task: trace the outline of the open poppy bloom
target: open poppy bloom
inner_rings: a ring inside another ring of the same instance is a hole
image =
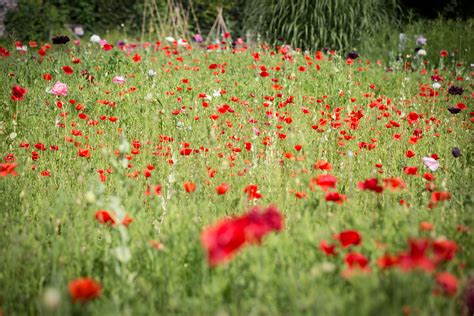
[[[240,248],[249,243],[253,243],[260,244],[263,237],[267,234],[273,231],[281,231],[283,228],[283,217],[276,207],[271,206],[262,211],[258,208],[254,208],[248,213],[238,217],[224,219],[215,225],[205,229],[201,235],[202,244],[207,252],[209,266],[214,266],[225,262],[231,259]]]
[[[11,90],[11,99],[15,101],[20,101],[24,100],[24,95],[26,94],[27,90],[24,88],[18,85],[14,85]]]
[[[334,239],[338,240],[341,244],[342,247],[345,248],[351,245],[352,245],[356,246],[360,244],[362,240],[361,236],[359,232],[354,230],[346,230],[334,236]]]
[[[75,302],[86,302],[94,299],[100,297],[102,289],[101,285],[93,279],[88,277],[76,279],[69,283],[68,287],[69,293],[74,303]]]
[[[117,220],[117,218],[115,214],[106,210],[100,210],[96,212],[95,217],[96,219],[99,223],[104,224],[115,225]],[[126,228],[133,221],[126,213],[123,219],[122,218],[121,224],[125,226]]]
[[[5,177],[8,175],[17,176],[17,174],[15,171],[16,166],[17,168],[17,164],[15,163],[1,163],[0,166],[0,177]]]

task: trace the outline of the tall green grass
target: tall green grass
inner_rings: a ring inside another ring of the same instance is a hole
[[[285,43],[305,49],[313,49],[328,47],[340,50],[345,50],[349,49],[378,32],[379,28],[383,25],[396,25],[396,14],[400,9],[396,0],[383,1],[379,0],[322,0],[318,1],[304,0],[265,0],[250,2],[246,10],[246,27],[262,35],[273,44],[279,43],[280,37]]]

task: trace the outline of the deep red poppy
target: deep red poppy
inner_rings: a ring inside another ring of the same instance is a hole
[[[27,92],[28,91],[24,88],[18,85],[14,85],[11,90],[11,99],[15,101],[22,101],[24,98],[24,96]]]

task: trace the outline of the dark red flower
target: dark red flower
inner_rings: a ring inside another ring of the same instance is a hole
[[[378,179],[374,178],[370,179],[368,179],[363,182],[360,182],[358,183],[358,187],[363,190],[368,190],[373,191],[377,193],[381,193],[383,191],[383,187],[378,184]]]
[[[11,99],[15,101],[22,101],[24,98],[24,96],[27,92],[28,91],[24,88],[18,85],[14,85],[11,90]]]
[[[437,263],[442,262],[449,261],[454,258],[455,255],[458,249],[456,242],[449,240],[437,240],[432,243],[432,248],[434,255],[434,261]]]
[[[344,260],[350,269],[351,268],[357,268],[364,269],[367,267],[368,263],[368,259],[363,255],[357,252],[351,252],[347,254],[346,255]]]
[[[339,204],[341,204],[345,201],[347,200],[347,199],[346,195],[341,194],[337,192],[327,192],[325,196],[325,200],[329,202],[335,202]]]
[[[404,167],[403,172],[408,175],[416,175],[417,173],[418,168],[414,166],[406,166],[408,167]]]
[[[69,66],[63,66],[62,69],[67,75],[71,75],[73,73],[73,69]]]
[[[358,246],[361,242],[361,236],[359,232],[354,230],[346,230],[334,236],[334,238],[340,242],[342,247],[345,248],[351,245]]]

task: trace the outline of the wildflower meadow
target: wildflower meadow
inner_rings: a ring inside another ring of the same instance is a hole
[[[359,52],[322,49],[307,51],[286,45],[269,46],[262,42],[252,45],[225,32],[218,42],[203,43],[201,36],[188,40],[168,37],[154,41],[115,42],[97,34],[80,40],[63,35],[46,41],[6,42],[0,49],[0,193],[0,315],[470,315],[474,314],[473,161],[473,119],[472,60],[463,60],[451,51],[430,49],[430,37],[416,37],[417,51],[389,60],[370,58]],[[400,36],[400,43],[408,46],[406,37]]]

